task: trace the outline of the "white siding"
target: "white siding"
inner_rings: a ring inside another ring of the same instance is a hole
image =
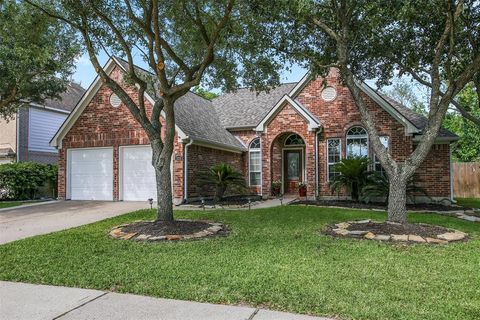
[[[28,143],[28,147],[30,151],[53,152],[58,152],[55,148],[49,146],[49,142],[53,137],[68,115],[52,111],[33,108],[29,108],[29,120]]]

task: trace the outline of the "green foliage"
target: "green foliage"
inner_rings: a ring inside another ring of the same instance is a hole
[[[368,167],[370,162],[367,157],[349,157],[342,160],[336,164],[335,163],[334,169],[338,174],[329,182],[329,186],[332,192],[337,192],[345,188],[348,190],[353,200],[358,201],[363,187],[366,183]]]
[[[387,203],[389,197],[390,187],[389,179],[387,175],[381,172],[372,172],[367,175],[367,180],[365,186],[362,188],[361,193],[362,194],[361,199],[367,203],[371,202],[372,200],[381,199],[386,203]],[[415,195],[421,194],[425,196],[429,197],[425,189],[422,188],[416,184],[415,180],[412,177],[408,182],[406,187],[407,197],[409,197],[412,202],[415,202]]]
[[[480,161],[480,127],[479,127],[470,121],[464,118],[458,112],[452,112],[447,114],[443,122],[443,126],[459,136],[460,140],[453,145],[453,154],[454,161],[463,162],[471,162]],[[468,111],[475,117],[480,118],[480,111],[478,95],[474,88],[473,84],[469,84],[457,97],[457,101]]]
[[[235,188],[233,187],[244,188],[245,186],[245,179],[239,171],[229,164],[224,163],[220,163],[211,167],[207,170],[199,172],[197,176],[199,185],[204,186],[215,187],[215,200],[218,201],[222,199],[224,195],[228,188]]]
[[[195,87],[192,91],[198,95],[208,100],[212,100],[220,95],[216,93],[209,91],[202,87],[198,86],[199,87]]]
[[[22,101],[31,101],[42,104],[47,98],[55,98],[66,89],[70,76],[74,70],[75,58],[79,53],[81,47],[77,44],[75,34],[62,23],[47,17],[22,1],[6,0],[0,2],[0,118],[9,119],[13,114]]]
[[[57,186],[57,175],[58,169],[56,165],[47,165],[30,162],[21,162],[17,163],[5,164],[0,165],[0,198],[19,200],[35,199],[35,198],[39,189],[44,186],[48,186],[56,192]]]

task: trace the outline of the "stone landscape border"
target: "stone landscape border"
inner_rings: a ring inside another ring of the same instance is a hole
[[[131,224],[123,224],[115,227],[109,232],[109,236],[116,239],[126,240],[145,241],[170,241],[189,240],[193,240],[218,235],[222,233],[228,231],[226,227],[223,223],[203,221],[209,224],[209,227],[205,229],[191,234],[187,234],[179,235],[174,234],[158,236],[147,234],[135,232],[125,232],[121,229]],[[188,220],[184,219],[183,221],[196,221],[194,220]]]
[[[373,240],[380,241],[387,241],[409,243],[446,244],[452,242],[466,240],[468,235],[465,233],[457,230],[447,229],[450,231],[439,234],[434,238],[430,237],[424,237],[412,234],[376,234],[367,230],[348,230],[348,227],[353,224],[383,223],[382,222],[374,221],[369,219],[365,220],[343,222],[328,226],[329,231],[331,231],[333,235],[342,237]]]

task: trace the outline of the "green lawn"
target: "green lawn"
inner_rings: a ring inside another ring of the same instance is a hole
[[[455,201],[456,199],[458,205],[470,208],[480,208],[480,198],[455,198]]]
[[[18,206],[26,203],[22,201],[0,201],[0,209],[5,208],[13,207]]]
[[[364,218],[385,219],[385,213],[297,206],[247,211],[177,212],[177,217],[210,219],[227,223],[231,229],[231,236],[198,241],[171,243],[141,243],[108,239],[107,232],[113,226],[134,220],[153,218],[153,211],[139,211],[78,228],[23,240],[0,246],[0,279],[5,280],[91,288],[170,298],[229,304],[245,304],[287,311],[339,317],[345,319],[480,319],[480,228],[477,224],[447,216],[423,214],[412,214],[409,221],[433,223],[462,230],[471,234],[474,239],[468,242],[434,246],[422,245],[406,246],[394,245],[365,240],[335,239],[318,233],[327,223]]]

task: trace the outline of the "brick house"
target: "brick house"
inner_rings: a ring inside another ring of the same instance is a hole
[[[327,183],[335,173],[332,166],[341,159],[353,155],[367,155],[372,161],[372,169],[382,170],[369,143],[367,132],[361,125],[359,113],[347,88],[341,85],[336,71],[332,70],[325,80],[312,78],[308,73],[300,82],[283,84],[265,93],[258,93],[244,88],[209,101],[191,92],[178,100],[175,106],[176,136],[171,166],[174,203],[180,203],[209,194],[196,183],[197,171],[221,162],[230,163],[243,172],[251,191],[264,197],[272,196],[272,181],[280,181],[284,193],[297,194],[299,181],[306,183],[308,197],[333,197]],[[52,140],[51,145],[59,149],[59,196],[64,199],[103,200],[145,200],[156,195],[154,172],[151,163],[151,151],[148,138],[118,97],[97,78],[92,84]],[[383,143],[397,160],[405,159],[421,138],[427,119],[362,84],[361,88],[376,123]],[[433,198],[452,198],[450,143],[459,138],[443,128],[429,155],[416,174],[416,178]],[[121,81],[128,64],[121,59],[113,58],[106,65],[105,70],[134,97],[137,89]],[[146,99],[147,113],[151,112],[154,100],[147,94]]]

